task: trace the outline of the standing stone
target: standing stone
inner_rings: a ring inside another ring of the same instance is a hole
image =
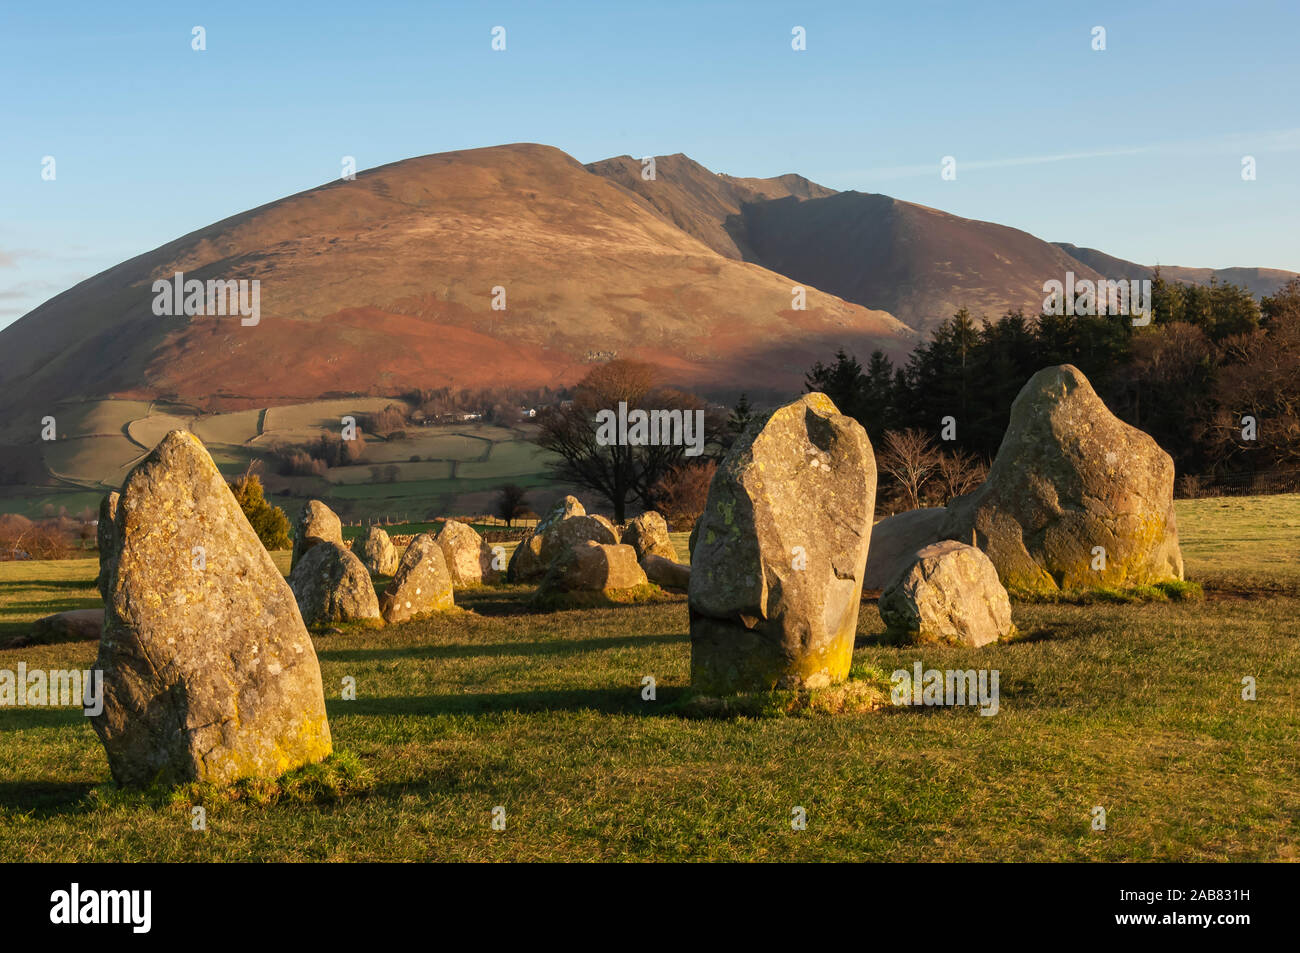
[[[291,570],[312,546],[320,542],[332,542],[343,547],[341,522],[338,517],[328,506],[317,500],[310,500],[303,507],[294,526],[294,535],[291,559]]]
[[[585,507],[571,494],[558,501],[532,531],[521,540],[511,557],[507,567],[507,581],[514,583],[525,583],[538,581],[544,575],[548,567],[542,556],[543,545],[546,534],[555,525],[568,518],[585,515]]]
[[[638,559],[642,559],[651,554],[673,561],[677,561],[677,553],[669,535],[667,524],[662,515],[655,511],[647,511],[631,521],[621,536],[621,543],[633,546],[637,553]]]
[[[887,629],[921,643],[938,642],[977,648],[1013,633],[1010,602],[991,560],[977,548],[952,540],[947,540],[924,547],[886,584],[879,601],[879,611]]]
[[[400,622],[430,613],[446,611],[454,608],[453,586],[442,552],[435,538],[426,532],[417,536],[405,550],[394,577],[380,598],[380,608],[385,622],[392,623]]]
[[[442,552],[455,589],[496,582],[501,574],[493,568],[493,550],[479,533],[469,525],[452,520],[447,520],[436,538]]]
[[[111,571],[111,560],[117,549],[117,541],[115,535],[115,523],[120,495],[117,491],[113,491],[103,498],[100,505],[97,526],[97,547],[100,566],[97,583],[102,598],[107,601],[106,581]]]
[[[1171,458],[1148,435],[1113,416],[1077,367],[1062,365],[1042,369],[1029,380],[1012,405],[1009,426],[984,485],[950,503],[940,537],[969,543],[974,530],[977,545],[989,556],[1006,588],[1031,591],[1141,585],[1184,578],[1173,504],[1174,468]]]
[[[194,780],[224,784],[246,777],[272,777],[328,756],[332,749],[317,658],[292,593],[200,441],[187,431],[173,431],[128,475],[118,503],[107,575],[105,620],[96,667],[104,672],[104,707],[92,723],[107,752],[112,775],[119,784],[179,783]]]
[[[333,623],[380,619],[378,600],[368,571],[354,553],[334,543],[322,542],[312,547],[291,572],[289,581],[305,625],[318,626]]]
[[[378,526],[372,525],[364,537],[358,537],[353,544],[353,550],[368,571],[381,575],[392,576],[396,571],[400,558],[396,548],[386,531]]]
[[[850,667],[874,508],[876,469],[870,441],[861,425],[840,413],[826,395],[814,392],[773,412],[761,426],[752,425],[732,447],[712,481],[693,556],[689,587],[693,687],[708,694],[822,687],[846,678]]]
[[[542,541],[541,558],[547,569],[559,558],[588,541],[603,545],[616,545],[620,542],[617,528],[606,517],[589,514],[570,517],[556,523],[548,529]]]

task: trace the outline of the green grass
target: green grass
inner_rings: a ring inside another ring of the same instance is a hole
[[[457,593],[464,614],[316,638],[339,764],[230,792],[186,789],[166,795],[113,789],[102,749],[81,714],[69,709],[0,709],[0,860],[1130,860],[1297,860],[1300,840],[1300,592],[1279,549],[1296,553],[1300,532],[1278,530],[1297,500],[1271,497],[1220,511],[1201,501],[1179,506],[1189,573],[1205,584],[1204,600],[1014,604],[1018,639],[980,649],[889,646],[874,605],[863,604],[854,676],[870,686],[919,660],[928,668],[991,668],[1000,671],[1000,710],[872,708],[851,694],[745,699],[720,712],[691,699],[687,607],[679,595],[625,606],[537,614],[528,608],[531,587],[505,586]],[[0,564],[0,620],[13,620],[93,600],[94,561]],[[0,668],[88,666],[96,646],[73,644],[0,652]],[[207,809],[208,831],[190,830],[190,804]],[[1258,701],[1241,700],[1241,678],[1257,678]],[[1095,805],[1107,810],[1107,831],[1090,830]],[[344,676],[356,679],[357,701],[339,698]],[[506,808],[507,830],[491,830],[492,809]],[[791,830],[791,810],[806,809],[807,830]],[[645,675],[656,679],[656,700],[642,699]],[[1268,521],[1266,539],[1238,516]]]

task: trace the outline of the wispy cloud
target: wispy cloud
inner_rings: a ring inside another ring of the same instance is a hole
[[[1174,141],[1137,146],[1075,152],[982,159],[955,155],[959,171],[975,169],[991,169],[1139,155],[1169,154],[1200,155],[1229,151],[1242,154],[1300,151],[1300,127],[1254,134],[1237,133],[1206,139]],[[940,156],[925,164],[904,165],[850,170],[836,174],[834,178],[879,180],[938,175],[940,171]]]

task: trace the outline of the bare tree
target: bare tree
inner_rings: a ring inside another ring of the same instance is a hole
[[[495,503],[495,510],[498,517],[506,521],[508,526],[512,526],[514,519],[522,516],[527,510],[527,491],[517,484],[509,483],[500,487]]]
[[[922,431],[910,428],[902,431],[887,431],[884,436],[884,449],[878,456],[878,465],[898,483],[911,509],[920,508],[921,492],[939,468],[941,455],[930,436]]]
[[[986,479],[988,468],[978,456],[968,451],[958,449],[950,453],[940,451],[937,469],[937,478],[943,492],[945,505],[955,498],[970,492],[977,488]]]
[[[712,460],[702,462],[683,463],[671,469],[659,480],[655,487],[659,508],[669,524],[675,530],[689,529],[703,512],[712,480],[718,465]]]
[[[599,413],[612,413],[623,403],[628,412],[675,414],[683,424],[696,411],[703,412],[704,425],[703,444],[718,445],[722,422],[699,397],[657,385],[658,369],[652,365],[619,358],[593,368],[575,387],[572,402],[546,409],[539,417],[539,432],[533,441],[559,458],[551,467],[559,481],[595,490],[607,498],[614,509],[615,522],[624,522],[628,500],[636,498],[649,510],[657,505],[655,486],[668,471],[685,460],[686,448],[682,442],[636,443],[602,438],[598,427]]]

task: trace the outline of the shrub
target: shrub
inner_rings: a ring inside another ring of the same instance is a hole
[[[246,474],[231,485],[231,489],[243,512],[266,549],[273,550],[290,548],[289,521],[283,510],[275,506],[265,499],[262,483],[256,475]]]

